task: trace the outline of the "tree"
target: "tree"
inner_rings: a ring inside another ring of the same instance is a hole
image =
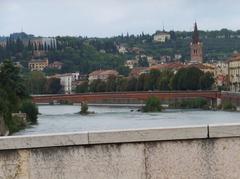
[[[142,74],[138,77],[137,82],[137,86],[136,84],[137,88],[136,86],[137,90],[138,91],[143,91],[144,89],[145,78],[145,74]]]
[[[58,78],[51,78],[47,80],[46,89],[47,93],[52,94],[56,94],[60,93],[62,89],[62,84],[61,86],[60,79]]]
[[[204,74],[201,70],[195,67],[190,67],[188,68],[184,68],[180,69],[174,77],[172,83],[172,88],[175,90],[196,90],[200,89],[200,79]]]
[[[136,89],[137,79],[133,77],[128,79],[127,91],[136,91]]]
[[[138,63],[139,67],[149,67],[149,65],[148,61],[146,57],[140,57]]]
[[[46,92],[46,88],[47,80],[45,76],[42,72],[34,71],[26,75],[25,80],[25,85],[27,88],[30,94],[44,94]]]
[[[88,110],[88,106],[86,102],[81,102],[81,109],[80,114],[81,114],[85,115],[89,113]]]
[[[165,71],[161,72],[160,77],[158,80],[158,89],[160,90],[167,91],[171,90],[171,83],[172,79],[174,76],[173,72],[169,70],[163,70]]]
[[[202,76],[200,78],[200,88],[203,90],[210,90],[215,81],[212,73],[208,72],[207,72]]]
[[[116,90],[116,76],[111,76],[107,79],[106,84],[106,91],[111,92],[117,91]]]
[[[39,114],[38,109],[35,104],[34,105],[31,101],[27,100],[28,101],[24,101],[21,106],[20,109],[21,112],[26,113],[27,117],[27,120],[32,123],[36,123],[37,121],[37,115]]]
[[[117,71],[118,71],[120,75],[127,76],[129,75],[130,71],[131,70],[127,67],[122,65],[123,66],[119,66],[117,69]]]
[[[83,82],[79,85],[76,87],[75,92],[78,93],[84,93],[88,92],[88,87],[89,89],[88,82],[89,81],[85,81]]]
[[[93,80],[90,84],[89,88],[91,92],[105,92],[106,90],[106,83],[103,81],[99,79],[95,80]]]
[[[2,65],[0,65],[0,113],[4,118],[6,124],[9,129],[10,133],[15,132],[22,128],[22,123],[16,120],[12,117],[12,113],[14,113],[18,112],[24,100],[28,99],[29,97],[28,93],[25,92],[27,91],[25,88],[23,84],[23,80],[19,72],[19,69],[13,65],[12,61],[6,60],[8,61],[4,61]]]
[[[153,90],[157,89],[157,85],[158,87],[157,83],[158,79],[159,81],[160,75],[160,71],[156,69],[152,69],[152,71],[151,69],[149,74],[150,82],[150,89]]]
[[[116,91],[127,91],[128,85],[128,79],[125,77],[117,77],[116,82]]]

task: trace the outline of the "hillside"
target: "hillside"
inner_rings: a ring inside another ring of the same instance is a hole
[[[50,63],[57,60],[64,63],[63,69],[55,72],[63,73],[65,72],[80,71],[83,73],[88,73],[94,70],[102,68],[102,69],[111,68],[120,70],[124,73],[127,69],[124,68],[124,62],[130,59],[134,59],[136,55],[144,55],[151,56],[157,60],[164,56],[168,56],[172,58],[178,53],[182,56],[181,61],[185,61],[189,60],[190,52],[189,45],[191,41],[192,32],[169,31],[171,39],[164,43],[154,42],[153,39],[153,35],[146,34],[134,35],[124,35],[108,38],[98,38],[76,37],[56,37],[57,43],[57,49],[50,48],[44,53],[49,59]],[[218,31],[200,31],[200,37],[204,47],[204,58],[206,61],[211,60],[225,60],[235,51],[240,51],[240,31],[233,31],[225,29]],[[34,51],[34,47],[20,42],[25,37],[29,38],[30,37],[34,38],[33,36],[22,33],[16,33],[15,35],[11,35],[7,42],[8,42],[6,47],[0,47],[0,60],[9,59],[20,62],[25,67],[27,67],[27,63],[33,58]],[[125,53],[119,52],[121,47],[125,48]],[[21,39],[16,38],[21,36]]]

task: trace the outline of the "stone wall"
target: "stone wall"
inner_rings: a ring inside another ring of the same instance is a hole
[[[170,128],[151,129],[116,131],[91,132],[64,134],[16,137],[14,136],[0,138],[0,179],[10,179],[14,178],[19,179],[176,179],[182,178],[185,179],[205,179],[209,178],[224,179],[240,179],[240,125],[231,125],[215,126],[211,125],[209,126],[201,126]]]

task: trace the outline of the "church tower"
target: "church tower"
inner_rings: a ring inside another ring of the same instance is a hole
[[[195,21],[194,27],[194,31],[192,37],[192,41],[190,45],[191,51],[191,63],[203,63],[203,45],[201,41],[200,42],[199,34],[197,26],[197,24]]]

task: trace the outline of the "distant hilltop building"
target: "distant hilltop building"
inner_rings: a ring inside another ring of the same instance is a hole
[[[157,31],[154,36],[153,38],[154,42],[158,42],[163,43],[171,39],[171,38],[170,34],[164,31]]]
[[[30,41],[30,42],[33,46],[35,51],[36,50],[40,51],[42,50],[46,51],[51,48],[52,49],[56,49],[57,47],[57,42],[55,38],[49,37],[35,37],[37,38],[32,38]]]
[[[197,23],[195,22],[193,35],[192,36],[192,41],[190,45],[191,53],[191,61],[189,62],[194,63],[203,63],[203,45],[201,41],[200,42],[199,34],[197,26]]]

